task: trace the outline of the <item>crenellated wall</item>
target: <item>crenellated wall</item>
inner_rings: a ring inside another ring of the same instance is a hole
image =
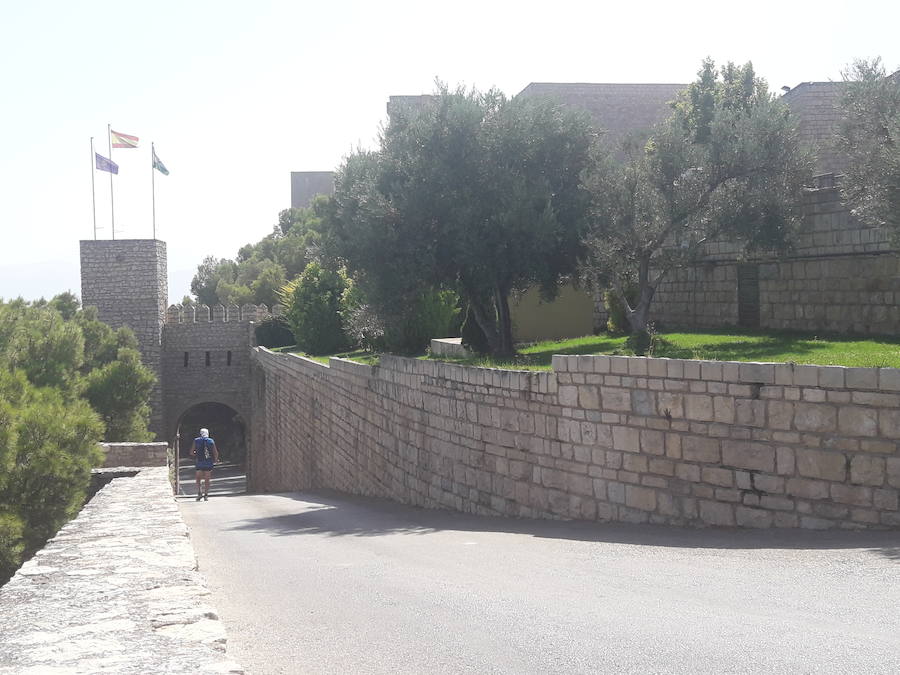
[[[162,367],[165,408],[166,438],[174,438],[180,417],[190,408],[201,403],[220,403],[228,406],[246,420],[250,419],[249,387],[250,373],[250,350],[255,343],[255,322],[268,316],[266,305],[216,306],[211,309],[205,305],[185,308],[174,304],[168,309],[162,333]]]
[[[254,349],[251,490],[268,491],[329,488],[422,506],[493,515],[752,527],[850,528],[899,527],[898,496],[900,489],[900,370],[589,356],[554,356],[554,372],[504,371],[385,356],[377,368],[332,358],[330,364]]]

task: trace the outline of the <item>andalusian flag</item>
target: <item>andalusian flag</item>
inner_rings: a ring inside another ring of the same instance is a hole
[[[113,148],[137,148],[139,139],[135,136],[125,134],[110,130],[110,134]]]
[[[169,171],[158,157],[155,151],[155,146],[152,150],[152,167],[157,170],[164,175],[169,175]]]

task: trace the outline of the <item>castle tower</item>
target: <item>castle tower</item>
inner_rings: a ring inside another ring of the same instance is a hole
[[[157,376],[157,382],[151,395],[150,429],[160,439],[164,437],[161,365],[161,333],[165,318],[168,297],[166,244],[158,240],[81,240],[80,246],[82,306],[97,306],[100,320],[115,328],[128,326],[135,332],[144,364]]]

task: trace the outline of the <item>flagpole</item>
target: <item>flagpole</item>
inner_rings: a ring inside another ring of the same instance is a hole
[[[95,184],[95,162],[96,164],[95,153],[93,143],[93,137],[90,138],[91,150],[91,162],[92,170],[91,174],[92,178],[92,203],[93,225],[93,230],[94,240],[98,239],[97,238],[96,215]]]
[[[113,173],[110,171],[110,181],[111,203],[111,226],[112,240],[115,240],[114,210],[113,181]],[[108,134],[107,132],[109,151],[109,157],[111,163],[112,161],[111,127],[111,124],[108,124]]]
[[[151,142],[151,172],[152,194],[152,208],[153,230],[153,239],[156,240],[155,203],[155,176],[154,174],[155,170],[153,164],[155,153],[155,147],[153,142]]]

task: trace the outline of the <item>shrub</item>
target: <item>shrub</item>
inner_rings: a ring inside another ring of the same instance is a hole
[[[282,288],[281,293],[282,300],[286,308],[285,316],[299,348],[306,352],[314,355],[335,353],[347,349],[347,341],[342,328],[340,312],[341,306],[341,298],[347,284],[345,274],[322,267],[318,262],[310,262],[299,277]]]
[[[452,332],[459,312],[459,299],[455,292],[448,290],[432,290],[422,292],[416,296],[397,313],[391,312],[391,319],[385,321],[385,343],[388,350],[400,353],[423,353],[433,338],[446,337]]]
[[[255,330],[256,339],[258,344],[265,347],[272,348],[287,346],[296,344],[296,339],[285,317],[281,316],[268,316],[261,321]]]

